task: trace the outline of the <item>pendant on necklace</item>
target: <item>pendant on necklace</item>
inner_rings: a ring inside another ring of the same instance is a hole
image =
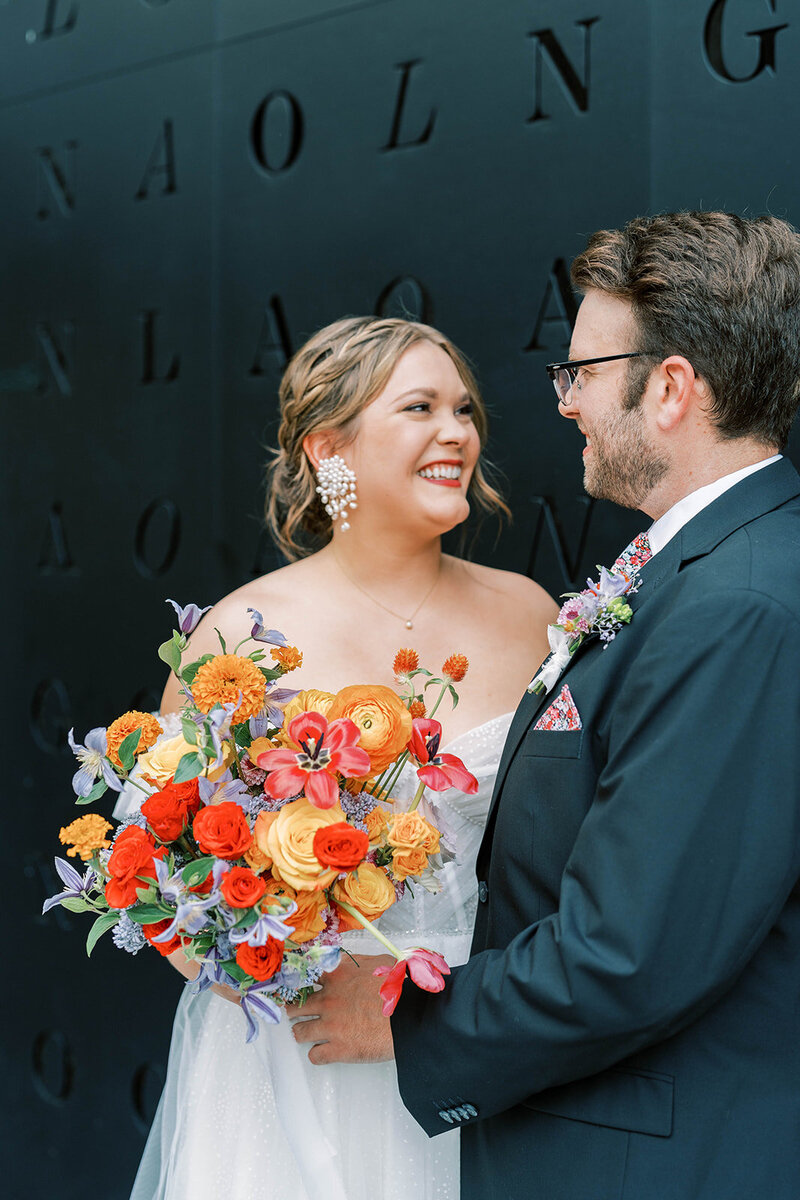
[[[413,623],[411,619],[407,619],[409,620],[406,620],[405,625],[406,629],[411,630],[413,629]]]

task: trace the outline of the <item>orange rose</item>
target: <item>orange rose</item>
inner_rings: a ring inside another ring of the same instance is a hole
[[[325,928],[324,912],[327,905],[325,893],[321,890],[297,892],[287,884],[269,878],[266,889],[267,894],[283,895],[296,902],[298,910],[286,919],[286,923],[295,929],[290,938],[293,942],[300,944],[312,940]]]
[[[206,854],[229,860],[241,857],[252,845],[252,835],[243,811],[240,806],[233,801],[224,801],[217,805],[211,804],[201,809],[194,818],[193,833],[200,849]]]
[[[369,920],[375,920],[395,902],[396,896],[394,887],[384,870],[366,861],[360,865],[357,871],[347,874],[343,880],[337,880],[332,890],[333,899],[347,902]],[[362,927],[357,920],[337,905],[337,910],[342,930]]]
[[[362,862],[369,850],[369,838],[367,833],[355,828],[346,822],[342,822],[318,829],[314,836],[313,849],[320,864],[337,869],[339,872],[353,870]]]
[[[220,889],[229,906],[236,908],[250,908],[258,902],[264,894],[266,889],[265,881],[248,868],[235,866],[222,879]]]
[[[122,830],[117,837],[107,864],[107,869],[110,877],[105,886],[105,896],[110,908],[126,908],[138,901],[137,889],[148,887],[146,879],[156,880],[154,858],[163,858],[167,852],[164,846],[157,848],[151,836],[139,826],[129,825]]]
[[[388,827],[389,817],[388,812],[377,805],[364,819],[367,827],[367,831],[371,845],[374,846],[381,842],[384,834]]]
[[[371,766],[371,775],[378,775],[395,760],[406,746],[412,734],[412,719],[410,713],[396,693],[391,689],[382,685],[353,685],[342,689],[336,695],[327,715],[329,721],[341,718],[349,718],[358,726],[361,736],[358,744],[369,754]]]
[[[264,946],[251,946],[246,943],[242,943],[237,947],[235,958],[239,967],[253,978],[262,981],[271,978],[280,968],[283,958],[284,942],[269,936]]]
[[[268,828],[277,817],[277,812],[264,811],[257,815],[253,829],[253,843],[245,853],[244,857],[249,866],[258,874],[272,867],[272,859],[267,849],[266,837]]]
[[[417,809],[411,812],[394,814],[390,819],[387,840],[388,845],[401,850],[423,849],[429,854],[438,852],[440,836],[438,831],[424,819]]]
[[[313,847],[314,837],[318,829],[346,820],[339,804],[327,809],[321,809],[310,803],[304,796],[283,806],[269,826],[266,837],[266,848],[273,860],[272,871],[275,878],[282,880],[298,890],[323,889],[329,886],[338,873],[335,869],[323,867],[316,858]]]
[[[176,934],[166,942],[159,943],[154,940],[172,923],[168,918],[155,923],[142,925],[142,932],[147,941],[163,956],[167,956],[177,950],[182,948],[183,943],[180,936]]]
[[[397,849],[393,850],[392,870],[395,877],[398,881],[404,880],[408,875],[417,876],[423,873],[428,864],[428,856],[423,847],[411,849]]]

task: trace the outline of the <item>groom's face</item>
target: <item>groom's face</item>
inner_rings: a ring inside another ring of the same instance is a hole
[[[575,382],[560,407],[562,415],[575,420],[587,440],[583,452],[585,489],[592,496],[611,500],[626,507],[638,508],[666,472],[668,463],[657,451],[648,428],[646,405],[642,403],[647,383],[647,361],[635,358],[593,364],[580,368]],[[570,360],[590,359],[627,353],[637,350],[637,331],[630,304],[597,291],[590,291],[583,300],[577,316],[570,349]]]

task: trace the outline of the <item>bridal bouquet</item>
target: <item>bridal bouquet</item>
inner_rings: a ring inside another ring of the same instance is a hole
[[[69,733],[69,744],[81,764],[72,781],[78,806],[95,802],[110,789],[128,801],[128,812],[116,829],[99,812],[81,816],[59,831],[68,856],[86,864],[83,875],[63,857],[54,861],[65,890],[45,902],[43,912],[56,905],[96,915],[87,939],[88,954],[107,929],[118,947],[134,954],[148,943],[164,956],[177,950],[199,963],[198,988],[220,983],[237,990],[248,1025],[247,1041],[258,1035],[258,1021],[278,1022],[282,1003],[302,1002],[322,975],[338,965],[342,931],[362,926],[372,932],[397,960],[395,968],[380,968],[385,1014],[394,1010],[406,974],[424,990],[441,991],[449,969],[442,956],[421,948],[402,952],[372,924],[414,884],[438,891],[436,872],[443,862],[439,831],[417,809],[425,789],[476,792],[478,783],[455,756],[438,753],[442,727],[433,717],[446,693],[457,703],[456,685],[469,665],[462,654],[448,657],[439,679],[420,666],[414,650],[399,650],[393,666],[401,694],[383,685],[353,685],[335,693],[279,687],[282,677],[302,664],[302,654],[252,608],[252,633],[230,653],[220,635],[220,651],[184,664],[189,636],[206,610],[171,602],[178,616],[178,628],[158,652],[180,680],[184,703],[181,713],[162,718],[129,711],[105,728],[92,729],[81,746]],[[420,785],[407,811],[394,811],[391,793],[407,761],[415,767]],[[429,717],[425,715],[424,693],[438,684],[439,693]],[[249,654],[238,653],[249,640],[257,644]]]

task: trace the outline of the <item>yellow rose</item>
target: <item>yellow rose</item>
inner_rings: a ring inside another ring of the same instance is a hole
[[[380,685],[354,685],[339,690],[327,714],[329,722],[339,718],[348,718],[356,724],[360,732],[359,746],[367,752],[370,758],[371,775],[378,775],[395,760],[408,744],[413,728],[411,715],[397,694],[390,688]]]
[[[276,748],[276,743],[265,737],[260,737],[254,739],[247,751],[247,753],[252,763],[257,766],[257,760],[259,755],[267,752]]]
[[[376,920],[395,902],[396,896],[394,887],[383,869],[364,861],[355,871],[349,872],[344,879],[337,881],[332,890],[334,900],[344,901],[348,903],[369,920]],[[341,930],[361,928],[359,922],[337,904],[337,910]]]
[[[396,814],[391,817],[387,843],[394,848],[402,850],[423,849],[429,854],[438,852],[439,847],[440,835],[438,831],[424,819],[417,809],[410,812]]]
[[[173,737],[160,739],[152,749],[139,755],[138,762],[142,772],[142,777],[152,786],[158,790],[162,789],[172,780],[180,760],[185,753],[196,752],[197,748],[186,741],[180,733]],[[233,756],[227,743],[223,743],[223,763],[208,775],[212,781],[219,778],[231,763]]]
[[[317,712],[326,717],[334,698],[334,694],[323,690],[308,689],[299,692],[297,696],[290,700],[283,708],[284,722],[282,729],[276,736],[275,743],[284,746],[291,746],[295,745],[288,736],[288,726],[292,719],[301,713],[309,711]]]
[[[266,851],[273,859],[272,872],[275,878],[298,890],[324,889],[337,877],[337,870],[323,867],[315,857],[313,849],[314,836],[317,830],[323,827],[345,821],[345,816],[339,805],[323,810],[311,804],[304,796],[283,806],[269,826],[266,836]]]

